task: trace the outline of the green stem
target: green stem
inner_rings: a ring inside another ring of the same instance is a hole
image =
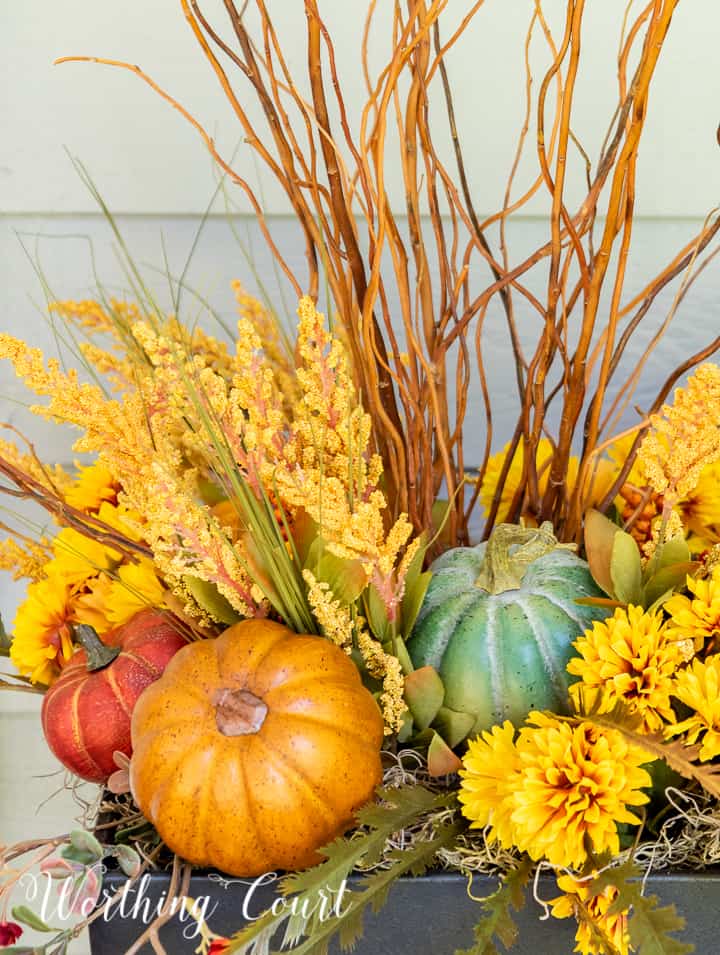
[[[493,594],[519,589],[528,566],[537,559],[557,549],[575,550],[575,544],[560,544],[555,536],[550,522],[545,522],[538,528],[528,528],[512,524],[500,524],[496,526],[487,542],[483,566],[475,582],[476,586]]]
[[[110,647],[102,643],[95,629],[88,625],[80,624],[75,626],[74,630],[76,641],[86,650],[88,671],[93,672],[103,669],[115,660],[121,651],[119,647]]]

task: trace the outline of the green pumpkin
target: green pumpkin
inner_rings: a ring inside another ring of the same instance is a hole
[[[538,529],[498,524],[487,544],[450,550],[435,561],[431,569],[433,576],[407,648],[415,668],[431,666],[439,673],[445,688],[444,708],[475,717],[470,736],[508,719],[519,725],[532,709],[548,709],[560,713],[567,712],[569,678],[565,668],[573,653],[571,643],[596,620],[607,617],[606,608],[575,603],[578,598],[604,596],[594,582],[585,561],[576,556],[568,545],[559,545],[548,522]]]

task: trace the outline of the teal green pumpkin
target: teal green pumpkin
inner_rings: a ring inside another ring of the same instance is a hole
[[[506,524],[497,526],[487,544],[450,550],[437,559],[431,568],[433,576],[407,648],[415,668],[431,666],[437,670],[445,686],[444,708],[476,717],[470,736],[508,719],[518,726],[532,709],[567,712],[569,679],[565,668],[573,653],[571,643],[596,620],[608,616],[605,607],[577,604],[577,598],[605,596],[595,584],[585,561],[576,556],[568,545],[559,545],[548,523],[536,530]]]

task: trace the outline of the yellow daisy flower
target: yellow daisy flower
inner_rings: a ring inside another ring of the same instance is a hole
[[[115,502],[120,488],[109,469],[99,461],[91,465],[87,466],[78,465],[78,476],[66,493],[65,498],[68,504],[80,510],[90,513],[96,512],[103,502]]]
[[[609,940],[620,955],[627,955],[631,951],[629,934],[627,925],[628,919],[627,912],[607,914],[619,894],[614,886],[607,886],[602,894],[593,896],[590,893],[590,883],[586,881],[576,881],[572,876],[564,875],[557,877],[558,888],[565,894],[550,901],[552,915],[557,918],[577,917],[578,923],[574,952],[584,955],[604,955],[606,948],[595,941],[587,921],[588,916]]]
[[[610,708],[617,700],[628,704],[643,717],[643,730],[650,733],[661,731],[665,721],[674,721],[674,715],[670,700],[674,673],[683,661],[680,643],[670,638],[661,613],[645,613],[641,607],[631,605],[626,608],[617,608],[612,616],[603,621],[597,621],[573,644],[579,655],[566,666],[569,673],[581,679],[570,687],[571,698],[577,708],[584,689],[588,687],[600,689]]]
[[[14,623],[10,659],[22,675],[29,676],[33,683],[52,684],[74,652],[72,625],[74,618],[71,587],[63,578],[49,577],[28,586],[26,599],[19,608]]]
[[[514,805],[512,798],[515,778],[520,766],[519,757],[514,745],[515,727],[508,720],[501,726],[495,726],[468,743],[468,750],[463,760],[464,768],[460,771],[461,783],[459,798],[464,815],[472,821],[471,828],[483,828],[490,824],[489,840],[498,840],[504,848],[513,847],[515,836],[511,818]]]
[[[664,605],[664,610],[670,615],[669,634],[672,639],[681,640],[693,640],[696,652],[702,650],[706,641],[720,634],[720,567],[717,567],[709,578],[697,579],[687,576],[687,588],[693,596],[689,597],[681,594],[674,594]]]
[[[48,576],[64,578],[69,585],[77,585],[105,570],[112,568],[119,556],[112,553],[100,543],[87,537],[73,528],[63,528],[53,541],[52,546],[54,557],[45,567]]]
[[[121,626],[146,607],[160,607],[164,600],[164,588],[156,574],[153,562],[145,557],[135,563],[129,562],[122,565],[117,572],[118,579],[112,581],[108,591],[106,607],[106,613],[113,626]]]
[[[701,537],[707,528],[716,525],[720,525],[720,461],[714,461],[703,468],[700,474],[697,485],[680,504],[685,524]]]
[[[103,573],[88,581],[80,594],[73,599],[75,619],[79,622],[93,627],[97,633],[102,635],[112,629],[116,625],[108,618],[108,607],[113,585],[113,580],[108,574]]]
[[[104,501],[98,509],[98,518],[106,524],[130,540],[138,542],[143,539],[141,525],[144,521],[138,512],[124,506],[116,506]]]
[[[673,694],[695,712],[687,719],[668,729],[669,736],[687,733],[687,742],[694,745],[702,735],[702,744],[699,755],[702,761],[711,760],[720,754],[720,656],[712,655],[704,662],[696,658],[691,665],[678,673]]]

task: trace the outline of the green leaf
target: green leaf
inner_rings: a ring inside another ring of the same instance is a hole
[[[363,593],[363,599],[366,617],[370,628],[374,636],[383,644],[390,636],[390,627],[385,604],[374,585],[370,584]]]
[[[690,563],[692,560],[690,549],[686,540],[683,535],[678,534],[657,548],[655,552],[655,565],[658,570],[674,565]]]
[[[309,567],[317,580],[328,584],[334,598],[344,604],[349,605],[357,600],[369,582],[361,560],[351,560],[337,556],[325,549],[317,561]]]
[[[408,567],[405,578],[405,589],[401,604],[400,621],[400,632],[407,639],[411,636],[414,625],[421,608],[432,577],[431,572],[422,570],[427,548],[427,534],[423,533],[421,537],[421,543]]]
[[[336,918],[319,922],[311,936],[298,946],[290,950],[295,955],[310,955],[324,950],[329,941],[336,933],[340,932],[341,948],[353,948],[362,933],[362,917],[369,904],[376,913],[385,904],[391,886],[399,877],[407,873],[416,877],[424,874],[431,865],[440,849],[453,844],[462,828],[458,825],[452,824],[444,826],[433,839],[420,841],[412,847],[394,850],[389,854],[390,866],[376,871],[361,881],[362,889],[346,893],[344,900],[344,911]],[[291,940],[286,933],[284,943]]]
[[[674,905],[659,907],[657,896],[640,896],[634,901],[628,924],[628,929],[631,945],[635,947],[639,955],[687,955],[695,950],[694,945],[673,938],[670,933],[674,933],[685,928],[685,919],[678,915]]]
[[[458,772],[462,765],[461,760],[445,742],[438,733],[434,733],[428,749],[428,769],[429,773],[432,777],[436,777],[448,775]]]
[[[640,605],[642,598],[642,566],[640,552],[636,543],[632,536],[622,531],[617,531],[612,546],[612,553],[610,567],[610,572],[615,596],[624,603]]]
[[[12,641],[11,636],[7,634],[2,617],[0,614],[0,656],[9,656]]]
[[[408,639],[411,635],[433,575],[429,570],[418,576],[410,585],[406,584],[405,592],[401,604],[401,632]]]
[[[584,530],[584,540],[586,555],[592,576],[600,588],[611,597],[615,596],[614,587],[610,569],[614,539],[620,529],[602,513],[594,509],[590,509],[585,513]]]
[[[114,854],[122,871],[130,878],[134,878],[138,873],[142,865],[140,857],[136,850],[126,844],[115,847]]]
[[[12,918],[18,922],[27,926],[38,932],[45,933],[60,931],[49,926],[27,906],[23,905],[14,907],[11,911]],[[3,949],[4,953],[8,949]]]
[[[89,866],[103,859],[105,852],[104,848],[92,834],[84,830],[74,830],[70,835],[69,845],[65,846],[60,853],[63,858]]]
[[[216,585],[212,583],[193,576],[187,576],[182,580],[200,608],[216,621],[229,626],[238,622],[242,619],[229,602],[219,591]]]
[[[415,725],[419,731],[425,730],[434,720],[444,700],[445,690],[442,680],[436,670],[431,666],[426,666],[409,673],[405,678],[404,685],[405,700],[412,714]]]
[[[394,789],[387,787],[378,790],[379,802],[369,803],[356,813],[359,829],[350,836],[338,838],[320,851],[326,860],[312,868],[284,877],[280,888],[290,904],[275,915],[269,910],[234,936],[227,951],[233,953],[267,952],[270,940],[286,922],[285,939],[298,941],[303,935],[316,942],[318,933],[325,927],[322,914],[316,905],[321,892],[329,893],[336,899],[350,874],[359,864],[374,865],[382,858],[388,838],[394,833],[402,830],[441,808],[454,804],[454,796],[450,794],[437,795],[419,785],[409,785]],[[343,902],[343,925],[357,925],[361,910],[346,907]],[[331,919],[338,929],[342,926],[335,919]]]
[[[500,955],[493,940],[496,936],[507,950],[517,941],[518,929],[510,914],[512,909],[518,911],[524,903],[524,888],[528,881],[532,866],[530,859],[525,859],[513,870],[504,877],[498,890],[480,903],[482,915],[474,930],[475,944],[469,949],[457,950],[455,955]]]
[[[476,719],[473,714],[453,710],[443,705],[439,710],[434,722],[434,727],[451,748],[458,746],[466,738],[473,728]]]
[[[696,562],[685,562],[665,566],[652,575],[647,581],[643,589],[643,606],[647,608],[657,604],[664,597],[685,586],[687,576],[693,573],[700,565]]]

